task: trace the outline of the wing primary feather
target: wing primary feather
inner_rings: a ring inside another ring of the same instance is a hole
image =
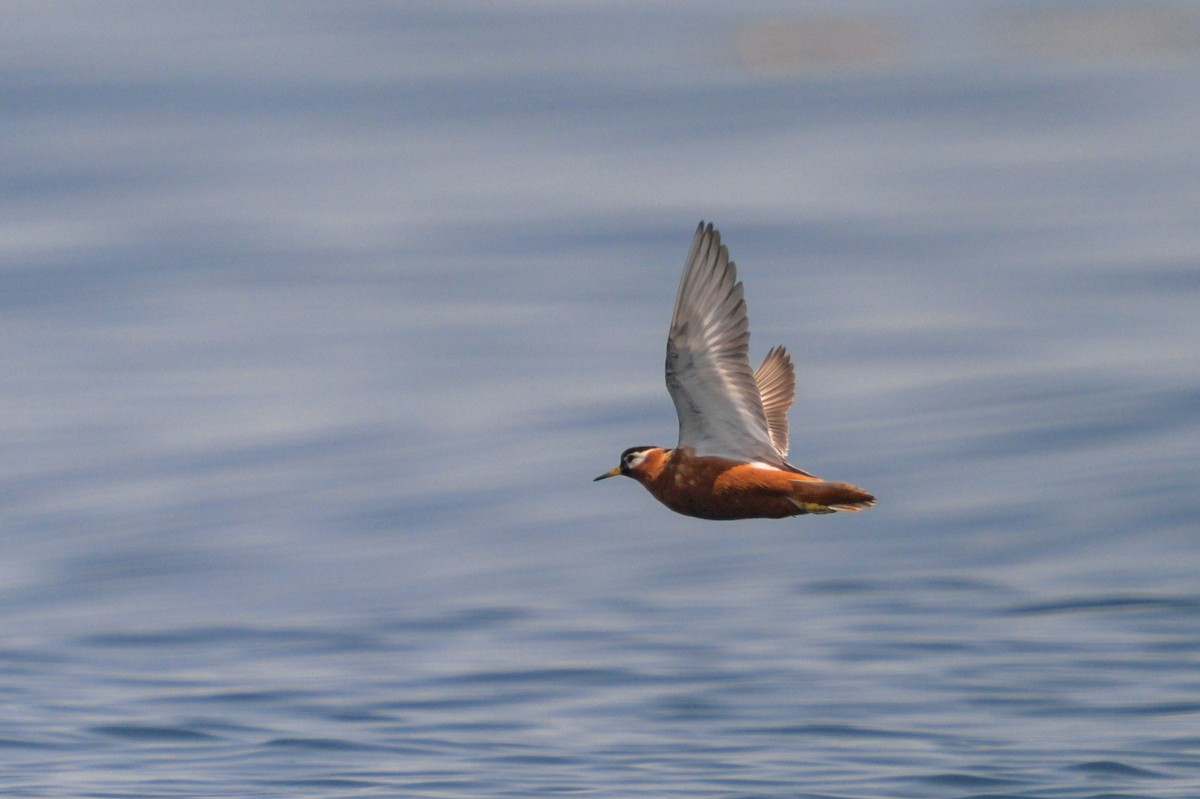
[[[754,375],[759,391],[772,442],[781,457],[787,457],[789,446],[789,426],[787,414],[795,399],[795,387],[794,368],[790,358],[783,346],[776,346],[769,351]]]

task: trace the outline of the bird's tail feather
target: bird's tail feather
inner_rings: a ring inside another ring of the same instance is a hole
[[[800,509],[809,513],[830,513],[836,511],[856,511],[874,506],[876,502],[875,497],[858,487],[844,482],[817,480],[792,481],[794,489],[788,499]]]

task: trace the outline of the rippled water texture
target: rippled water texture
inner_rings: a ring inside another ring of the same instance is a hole
[[[339,796],[436,797],[1197,797],[1200,793],[1200,194],[1200,16],[1185,3],[587,4],[296,3],[14,4],[0,33],[0,363],[0,792],[11,797]],[[661,378],[665,332],[682,261],[698,219],[715,220],[745,278],[755,358],[784,343],[799,366],[792,460],[820,475],[862,484],[881,500],[870,512],[769,522],[709,523],[670,514],[630,480],[591,483],[628,445],[675,443],[675,418]]]

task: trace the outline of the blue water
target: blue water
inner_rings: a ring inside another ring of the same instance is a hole
[[[0,792],[11,797],[1065,797],[1200,797],[1200,15],[1187,4],[945,2],[858,4],[16,4],[0,32]],[[684,254],[699,218],[716,221],[746,281],[754,358],[785,343],[799,366],[791,459],[817,474],[866,486],[880,501],[867,513],[715,524],[670,514],[630,480],[591,483],[628,445],[674,443],[675,419],[661,376],[665,331]]]

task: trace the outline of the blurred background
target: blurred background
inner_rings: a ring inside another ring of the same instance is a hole
[[[457,796],[1186,797],[1200,785],[1200,497],[1200,8],[1185,2],[879,2],[6,3],[0,43],[0,753],[5,796]],[[632,444],[674,445],[677,422],[661,374],[666,330],[684,256],[699,219],[716,223],[745,280],[755,363],[774,344],[787,345],[798,367],[791,460],[816,474],[868,487],[880,500],[868,513],[717,524],[673,515],[631,481],[590,482]]]

